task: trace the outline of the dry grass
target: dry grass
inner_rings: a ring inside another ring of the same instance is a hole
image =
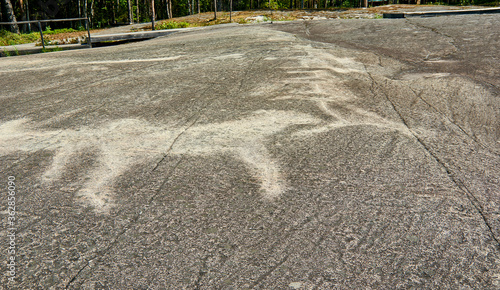
[[[44,38],[48,41],[55,43],[56,42],[59,44],[78,43],[78,38],[82,39],[87,37],[87,31],[77,31],[75,32],[69,32],[53,34],[48,35],[44,35]],[[91,34],[95,33],[106,30],[104,29],[94,29],[90,31]]]

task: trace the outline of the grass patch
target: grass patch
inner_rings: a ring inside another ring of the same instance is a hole
[[[45,30],[43,31],[44,35],[51,35],[63,33],[69,33],[83,31],[87,30],[83,27],[81,27],[77,30],[76,30],[72,28],[68,28],[58,29],[53,30],[49,27],[51,26],[47,26]]]
[[[10,51],[4,48],[1,52],[0,50],[0,56],[2,57],[19,56],[20,54],[16,47],[14,45],[14,51]]]
[[[5,30],[0,30],[0,46],[16,45],[30,43],[39,42],[41,41],[39,32],[26,33],[20,34],[13,33],[9,31]],[[70,28],[57,29],[53,30],[48,26],[43,32],[44,36],[47,35],[55,35],[86,31],[84,27],[81,27],[77,30]],[[46,40],[46,44],[48,44],[47,39]]]
[[[35,32],[34,32],[27,34],[20,34],[20,35],[4,30],[0,30],[0,46],[16,45],[20,44],[31,43],[35,42],[40,41],[40,34]]]
[[[56,47],[58,46],[51,48],[42,48],[42,51],[43,53],[50,52],[62,51],[63,49],[60,47]]]
[[[247,20],[248,19],[243,18],[239,18],[241,19],[236,20],[236,23],[241,24],[245,24],[252,23]]]
[[[10,57],[11,55],[12,54],[8,51],[9,50],[3,49],[3,55],[2,56],[6,57]]]
[[[175,29],[178,28],[186,28],[191,26],[192,25],[186,22],[182,22],[168,21],[170,22],[166,22],[160,23],[155,25],[155,30]]]

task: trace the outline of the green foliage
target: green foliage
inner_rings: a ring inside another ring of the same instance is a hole
[[[359,1],[353,0],[347,0],[342,2],[340,7],[343,8],[350,8],[359,7]]]
[[[50,52],[62,51],[63,49],[59,47],[55,46],[57,47],[49,48],[42,48],[42,51],[43,53]]]
[[[0,46],[15,45],[28,43],[32,43],[38,41],[39,41],[40,37],[39,33],[33,32],[34,33],[24,34],[20,34],[20,35],[4,30],[0,30]]]
[[[186,28],[190,26],[190,24],[186,22],[180,22],[168,21],[170,22],[166,22],[160,23],[155,25],[155,29],[158,30],[172,29],[179,28]]]
[[[19,56],[20,54],[16,47],[12,47],[14,48],[14,51],[13,52],[6,49],[5,48],[3,49],[3,56],[8,57],[14,55]],[[2,54],[0,54],[1,57],[2,55]]]
[[[49,25],[46,29],[47,30],[43,31],[44,35],[51,35],[61,33],[68,33],[80,31],[72,28],[67,28],[51,30]]]
[[[269,9],[276,10],[280,8],[286,8],[286,4],[282,3],[279,3],[279,2],[275,0],[267,1],[264,0],[263,4],[261,5],[263,9]]]
[[[3,48],[3,53],[5,57],[7,57],[11,56],[10,52],[8,50],[4,49]]]
[[[39,32],[35,32],[24,34],[16,34],[9,31],[4,30],[0,30],[0,46],[16,45],[30,43],[40,42],[38,45],[41,46],[41,42],[40,36]],[[48,26],[45,31],[43,31],[44,35],[53,35],[61,33],[68,33],[81,31],[70,28],[57,29],[53,30]],[[50,45],[50,40],[44,37],[45,45]],[[77,43],[77,40],[74,41]],[[85,28],[82,29],[85,30]]]

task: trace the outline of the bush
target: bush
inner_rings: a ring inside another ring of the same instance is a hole
[[[170,29],[181,28],[186,28],[190,26],[190,24],[186,22],[177,22],[172,21],[168,22],[165,22],[155,25],[155,29],[158,30]]]
[[[281,8],[282,9],[286,9],[287,7],[287,5],[282,3],[276,2],[278,1],[271,0],[270,3],[267,1],[262,4],[261,5],[262,9],[269,9],[269,8],[273,10],[277,10]]]
[[[55,46],[57,47],[49,48],[43,48],[42,51],[44,53],[49,52],[53,52],[62,51],[63,49],[59,47]]]
[[[24,34],[20,34],[20,35],[4,30],[0,30],[0,46],[15,45],[27,43],[32,43],[40,40],[40,36],[39,33],[33,32],[34,33]]]
[[[72,28],[67,28],[51,30],[49,25],[46,29],[43,33],[45,34],[43,35],[49,35],[61,33],[68,33],[80,31]]]

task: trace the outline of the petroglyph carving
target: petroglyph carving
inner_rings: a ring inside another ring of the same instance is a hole
[[[94,150],[98,155],[95,168],[88,173],[88,180],[79,192],[81,196],[98,210],[104,211],[112,205],[112,191],[113,181],[135,164],[146,161],[158,160],[167,152],[171,154],[205,155],[216,154],[230,154],[245,162],[256,178],[260,181],[264,196],[268,198],[277,198],[286,188],[277,161],[272,159],[264,145],[266,138],[281,131],[289,126],[297,124],[313,124],[319,122],[314,118],[300,112],[270,111],[256,111],[252,116],[243,119],[214,124],[194,126],[181,134],[186,129],[163,126],[154,126],[144,121],[133,119],[116,120],[98,128],[82,128],[78,130],[66,130],[54,131],[37,129],[26,119],[13,120],[0,125],[0,155],[7,155],[18,151],[33,152],[41,150],[55,151],[51,166],[46,169],[42,177],[42,182],[51,183],[58,180],[68,164],[77,153],[86,149]]]
[[[55,152],[51,165],[45,169],[41,181],[46,184],[51,184],[60,179],[68,165],[78,153],[88,150],[96,153],[95,165],[86,175],[86,180],[78,192],[80,196],[99,211],[106,211],[113,203],[113,182],[135,164],[156,163],[167,154],[198,156],[221,154],[229,154],[242,161],[260,182],[263,195],[267,198],[278,198],[286,189],[286,178],[280,168],[279,161],[274,159],[268,151],[265,144],[270,136],[282,133],[288,127],[300,124],[308,124],[290,136],[299,137],[324,132],[347,126],[364,125],[399,131],[408,135],[407,129],[401,124],[386,119],[373,112],[363,110],[350,103],[357,98],[352,92],[343,86],[341,79],[344,74],[364,74],[362,65],[348,58],[340,58],[310,46],[298,46],[296,48],[307,54],[294,60],[296,65],[287,69],[290,76],[281,81],[283,88],[276,90],[282,92],[274,100],[296,102],[314,102],[322,112],[331,117],[326,121],[297,111],[257,111],[245,118],[219,123],[193,125],[188,129],[167,124],[153,125],[143,120],[133,119],[119,119],[97,127],[83,127],[79,129],[45,130],[46,126],[72,116],[79,109],[61,114],[51,119],[35,124],[26,119],[14,120],[0,124],[0,155],[8,155],[18,151],[31,152],[46,150]]]

